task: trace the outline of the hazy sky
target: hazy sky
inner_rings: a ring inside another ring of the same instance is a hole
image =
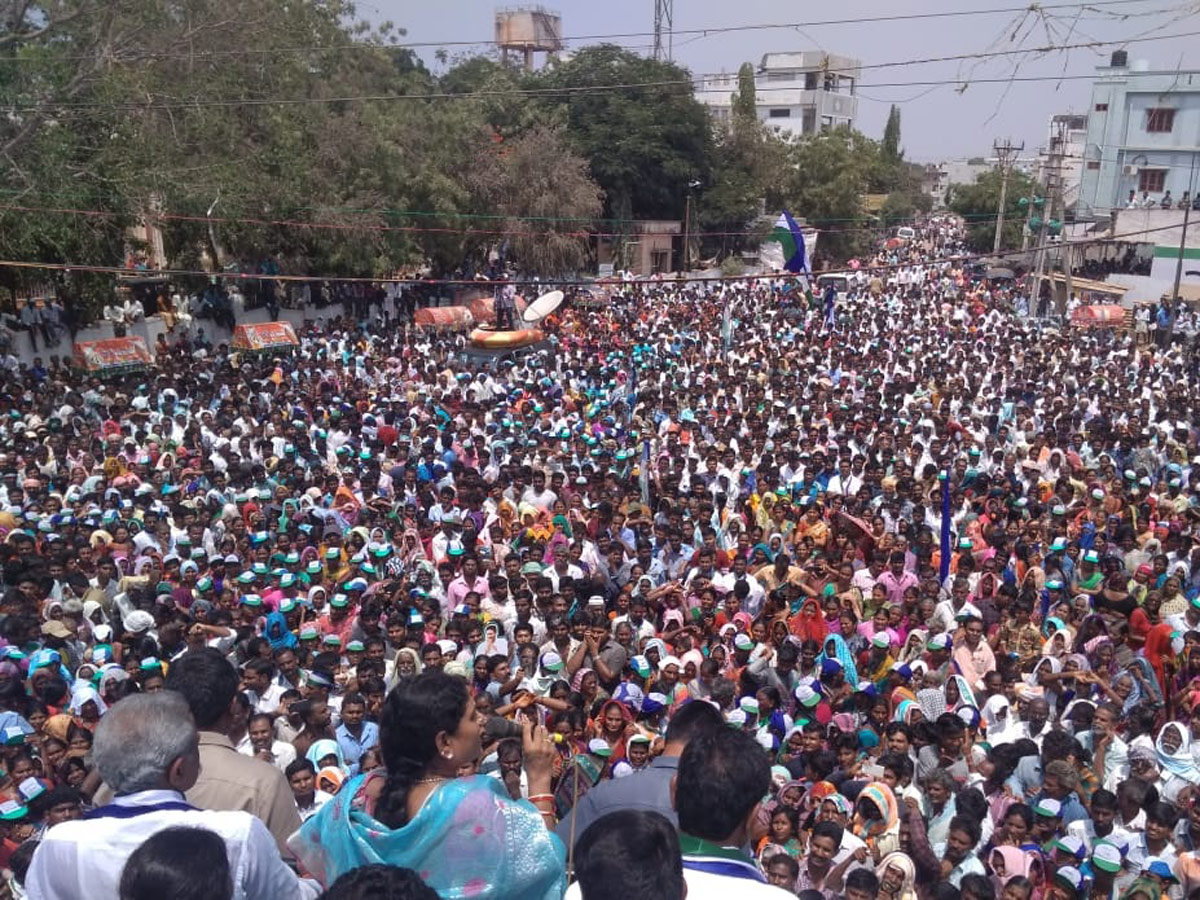
[[[765,0],[674,0],[674,30],[805,23],[797,27],[674,36],[674,59],[695,73],[735,71],[744,60],[757,63],[765,52],[815,49],[857,57],[866,65],[1067,44],[1144,38],[1127,46],[1130,60],[1147,59],[1152,69],[1200,68],[1200,4],[1193,0],[1098,0],[1087,7],[1064,0],[1043,0],[1042,16],[1005,11],[1029,5],[1017,0],[856,0],[843,3],[782,3]],[[1011,137],[1032,151],[1045,142],[1050,115],[1088,110],[1090,80],[975,83],[959,94],[955,86],[900,86],[896,83],[1000,79],[1040,76],[1090,76],[1118,45],[1061,52],[866,69],[862,72],[858,127],[870,136],[881,136],[890,102],[901,105],[903,142],[908,158],[920,161],[989,154],[995,137]],[[501,5],[477,0],[359,0],[359,14],[405,27],[412,42],[488,41],[492,38],[494,9]],[[561,12],[565,37],[653,31],[654,0],[552,0],[544,5]],[[820,21],[963,11],[978,14],[917,20],[820,25]],[[614,40],[640,52],[649,52],[650,36]],[[478,47],[446,46],[451,55],[490,49],[484,44]],[[435,70],[434,46],[417,50]],[[571,49],[597,41],[568,41]]]

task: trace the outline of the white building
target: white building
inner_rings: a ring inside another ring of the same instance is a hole
[[[859,78],[860,60],[816,51],[765,53],[755,75],[757,114],[761,121],[791,135],[812,134],[824,129],[844,125],[853,127],[857,112],[856,88]],[[696,81],[696,98],[709,107],[718,121],[729,121],[733,95],[738,91],[738,76],[736,72],[706,76]]]
[[[1109,66],[1100,67],[1091,92],[1077,218],[1100,218],[1128,205],[1131,195],[1161,204],[1168,191],[1176,205],[1187,191],[1193,198],[1200,183],[1200,89],[1200,71],[1176,71],[1152,70],[1146,62],[1129,63],[1125,51],[1113,52]]]
[[[996,161],[988,162],[980,158],[949,160],[926,166],[922,182],[922,190],[932,198],[935,209],[945,207],[951,185],[971,185],[983,174],[994,168]]]

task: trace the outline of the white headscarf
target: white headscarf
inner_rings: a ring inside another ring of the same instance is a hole
[[[83,706],[90,701],[95,703],[99,714],[103,715],[107,710],[107,705],[101,697],[99,693],[91,684],[76,682],[72,690],[72,698],[69,708],[71,713],[76,716],[80,715]]]
[[[1003,694],[997,694],[988,698],[981,711],[981,718],[986,728],[986,739],[989,744],[994,747],[1001,744],[1015,742],[1020,735],[1020,724],[1016,720],[1009,701]]]

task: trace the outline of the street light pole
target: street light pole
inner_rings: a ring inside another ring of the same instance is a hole
[[[691,265],[691,248],[692,232],[691,226],[692,214],[691,216],[693,194],[701,185],[701,180],[692,178],[688,181],[685,210],[683,261],[683,271],[690,271]]]
[[[683,264],[682,268],[685,273],[690,271],[690,251],[691,211],[692,199],[690,186],[686,197],[685,212],[683,258]]]

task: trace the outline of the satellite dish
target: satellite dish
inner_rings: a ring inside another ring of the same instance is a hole
[[[522,314],[523,321],[530,324],[537,323],[555,311],[563,303],[564,295],[561,290],[555,290],[540,296],[527,307]]]

